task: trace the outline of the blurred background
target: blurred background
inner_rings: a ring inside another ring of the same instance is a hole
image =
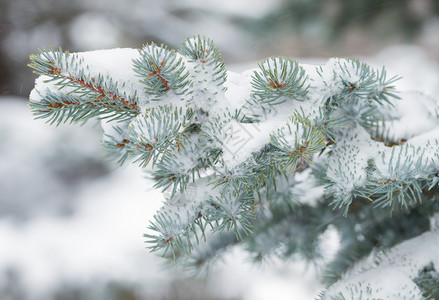
[[[162,200],[162,196],[135,166],[128,166],[121,169],[104,159],[100,146],[101,131],[99,124],[91,122],[83,126],[50,127],[42,121],[34,121],[25,104],[36,77],[27,66],[29,55],[45,47],[61,47],[72,52],[121,47],[139,48],[146,42],[162,43],[177,49],[186,37],[199,34],[212,38],[221,51],[227,67],[239,71],[256,66],[257,62],[269,56],[283,55],[305,62],[317,63],[334,56],[349,56],[365,59],[371,63],[388,65],[391,72],[405,76],[404,87],[416,89],[438,99],[439,92],[439,0],[157,0],[0,0],[0,299],[313,299],[323,287],[318,280],[318,268],[299,259],[291,262],[273,261],[257,266],[252,265],[241,248],[234,249],[213,267],[209,276],[189,279],[183,271],[164,265],[161,259],[145,251],[143,232]]]

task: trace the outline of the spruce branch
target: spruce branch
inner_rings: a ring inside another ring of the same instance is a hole
[[[435,299],[439,298],[439,274],[435,267],[434,263],[432,262],[428,264],[423,268],[419,271],[418,276],[413,280],[416,284],[422,291],[422,296],[426,299]]]
[[[28,103],[36,119],[47,119],[47,123],[58,125],[62,123],[66,123],[69,119],[71,123],[99,116],[101,111],[95,108],[93,104],[89,103],[81,103],[76,96],[55,93],[47,91],[45,96],[41,101]]]
[[[165,106],[159,106],[152,108],[132,121],[128,128],[126,140],[130,142],[126,144],[132,156],[136,157],[135,162],[140,162],[140,167],[145,167],[150,161],[154,164],[172,151],[171,149],[178,149],[184,136],[183,131],[189,125],[193,115],[193,110],[183,110],[183,108],[174,107],[170,104]]]
[[[426,188],[424,183],[429,179],[428,162],[424,158],[422,149],[406,146],[398,148],[393,146],[389,161],[384,153],[381,157],[382,161],[380,162],[383,166],[387,164],[387,169],[380,168],[375,165],[369,169],[369,185],[366,189],[371,193],[369,197],[373,197],[374,204],[378,207],[392,207],[392,212],[397,204],[406,209],[421,202],[421,198],[422,190]]]
[[[392,99],[400,99],[393,84],[402,78],[396,75],[387,80],[387,73],[384,66],[381,71],[376,71],[376,78],[378,79],[375,85],[375,90],[369,94],[369,98],[372,99],[381,105],[385,103],[392,105]]]
[[[193,80],[194,88],[197,89],[199,84],[208,83],[212,81],[224,91],[225,91],[225,87],[222,85],[226,82],[227,76],[224,64],[221,60],[221,54],[219,49],[214,44],[212,40],[199,35],[186,39],[178,53],[181,54],[189,59],[188,61],[194,64],[194,75],[192,76]],[[203,92],[209,92],[207,88],[203,88]]]
[[[390,98],[398,99],[394,89],[393,83],[401,78],[399,77],[393,77],[387,81],[386,72],[383,67],[381,73],[376,71],[366,64],[356,59],[348,58],[335,58],[330,60],[328,64],[332,66],[331,71],[320,66],[316,69],[322,83],[323,83],[322,90],[325,94],[326,102],[327,107],[336,107],[354,100],[368,101],[372,101],[381,105],[384,103],[391,103]]]
[[[394,124],[400,123],[400,110],[408,100],[396,90],[395,83],[400,77],[389,77],[384,68],[379,71],[356,59],[336,58],[310,72],[296,61],[282,57],[265,59],[253,75],[228,73],[212,40],[199,36],[194,36],[184,41],[179,51],[169,50],[163,45],[147,44],[141,49],[114,50],[114,55],[129,55],[131,77],[117,83],[108,71],[99,74],[100,68],[89,69],[90,56],[50,50],[31,57],[30,65],[40,77],[31,96],[30,106],[36,116],[55,124],[99,118],[104,129],[103,145],[108,155],[122,164],[131,159],[150,173],[155,187],[166,193],[166,201],[151,220],[146,237],[149,249],[167,257],[198,268],[217,257],[217,253],[241,242],[258,261],[272,255],[288,258],[298,254],[308,260],[325,261],[320,239],[329,231],[336,230],[340,235],[340,249],[327,272],[336,280],[354,263],[378,247],[389,247],[428,230],[431,215],[438,213],[439,135],[434,124],[437,120],[434,112],[424,112],[432,123],[426,125],[425,133],[408,127],[407,134],[396,134]],[[435,292],[432,267],[410,278],[410,283],[418,286],[427,297]],[[341,298],[359,294],[371,295],[375,294],[374,286],[351,284],[342,292],[323,294]]]
[[[227,231],[232,230],[236,235],[238,240],[240,241],[244,240],[244,237],[250,234],[252,226],[250,219],[254,218],[253,210],[252,209],[254,201],[252,193],[244,193],[238,194],[230,192],[209,201],[211,202],[211,215],[210,220],[217,223],[213,226],[213,232]]]
[[[185,189],[189,182],[193,182],[196,178],[196,174],[201,167],[201,162],[199,162],[199,158],[195,156],[189,165],[178,158],[188,154],[186,149],[179,150],[179,152],[165,156],[161,160],[157,165],[157,169],[153,171],[152,175],[156,182],[154,186],[156,188],[161,188],[165,191],[172,186],[171,194],[174,195],[177,191],[184,192]],[[193,156],[194,152],[189,153],[189,155]]]
[[[144,85],[144,92],[149,95],[155,100],[160,100],[167,92],[171,90],[178,95],[182,95],[188,92],[190,83],[188,79],[189,74],[181,57],[178,56],[174,50],[168,50],[166,46],[163,45],[159,46],[153,43],[146,45],[141,49],[139,50],[140,58],[134,60],[133,63],[134,69]]]
[[[301,169],[306,164],[312,164],[312,156],[322,150],[326,146],[325,142],[325,138],[322,134],[322,132],[312,125],[311,121],[307,119],[300,119],[298,114],[297,116],[291,118],[285,127],[278,129],[274,135],[271,135],[271,143],[277,148],[273,154],[273,160],[278,166],[282,170],[289,172],[294,173]],[[296,165],[300,162],[299,166]]]
[[[140,113],[137,103],[137,97],[129,98],[125,95],[120,94],[118,90],[118,84],[113,82],[111,78],[100,75],[96,77],[91,77],[82,60],[77,55],[64,52],[60,49],[56,51],[52,49],[48,50],[44,50],[38,55],[30,55],[31,61],[29,65],[37,74],[49,77],[46,82],[52,82],[59,88],[58,96],[53,96],[53,90],[41,95],[41,101],[30,101],[31,108],[35,115],[40,118],[48,118],[53,123],[58,123],[65,122],[69,119],[73,122],[98,116],[105,119],[122,121],[130,119]],[[64,101],[60,100],[60,96],[64,98]],[[60,91],[64,89],[64,94]]]
[[[132,141],[128,140],[126,134],[126,129],[121,126],[114,125],[116,126],[112,126],[113,134],[104,133],[104,136],[102,142],[102,146],[108,159],[115,161],[122,166],[128,158],[133,155],[132,151],[129,149],[128,144],[132,143]],[[126,128],[128,125],[126,123]]]
[[[265,103],[272,105],[281,104],[289,99],[294,100],[303,101],[308,92],[308,87],[306,83],[308,78],[303,68],[295,61],[288,58],[278,57],[280,58],[270,58],[259,64],[260,71],[255,71],[252,77],[252,96],[256,98],[257,101],[263,104]]]
[[[163,256],[167,255],[170,250],[173,258],[174,259],[181,255],[190,254],[193,248],[193,244],[191,239],[193,235],[198,240],[204,237],[205,225],[201,211],[201,207],[184,207],[178,209],[178,214],[174,209],[165,207],[154,216],[154,222],[150,223],[149,229],[157,233],[155,234],[143,234],[147,239],[146,243],[153,244],[147,248],[154,252],[160,250]],[[194,209],[198,211],[195,215],[191,214]]]

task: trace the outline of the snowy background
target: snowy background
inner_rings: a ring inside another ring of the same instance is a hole
[[[51,127],[41,121],[34,121],[25,102],[36,78],[26,66],[29,54],[36,53],[38,48],[60,46],[73,52],[114,47],[139,47],[147,41],[163,42],[172,48],[178,47],[185,37],[195,34],[204,34],[213,39],[221,50],[227,67],[238,72],[255,66],[259,60],[271,55],[285,55],[306,63],[323,63],[331,56],[352,56],[363,59],[375,66],[385,65],[390,73],[404,76],[397,86],[401,90],[422,92],[439,101],[439,1],[403,1],[395,10],[394,1],[349,1],[347,13],[343,1],[261,0],[234,0],[212,1],[193,0],[139,1],[78,0],[72,1],[32,0],[0,0],[0,299],[313,299],[323,287],[318,280],[318,268],[300,260],[287,262],[274,259],[262,265],[253,265],[242,249],[236,248],[215,265],[207,278],[188,278],[181,270],[163,264],[163,260],[145,250],[143,234],[150,219],[161,203],[163,197],[134,165],[120,168],[104,159],[100,146],[101,128],[92,122],[83,125]]]

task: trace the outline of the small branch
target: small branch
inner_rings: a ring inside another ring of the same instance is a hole
[[[162,82],[162,83],[166,90],[169,90],[168,82],[161,76],[161,67],[163,66],[164,62],[162,62],[161,61],[160,66],[157,67],[156,71],[153,72],[148,74],[148,76],[152,76],[157,75],[157,76]],[[153,66],[155,65],[153,64],[152,64]]]
[[[135,113],[140,113],[137,103],[133,99],[127,100],[122,97],[117,96],[114,92],[107,91],[101,86],[95,84],[96,79],[91,78],[92,83],[87,83],[84,79],[80,78],[76,78],[72,76],[66,76],[61,74],[61,69],[51,66],[49,74],[66,79],[72,82],[80,85],[86,88],[99,94],[97,98],[98,104],[100,106],[108,108],[112,108],[112,106],[106,103],[99,101],[105,97],[114,101],[123,103],[123,108],[130,110],[135,110]],[[69,105],[79,104],[77,103],[66,103]]]

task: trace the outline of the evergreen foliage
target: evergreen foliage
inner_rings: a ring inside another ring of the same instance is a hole
[[[439,273],[437,272],[433,263],[429,263],[431,264],[426,265],[423,269],[419,271],[419,276],[414,279],[414,281],[418,286],[421,290],[423,295],[426,299],[439,299]]]
[[[51,49],[32,56],[30,65],[40,77],[31,95],[30,106],[35,116],[57,124],[67,121],[78,122],[95,117],[102,120],[105,133],[103,145],[109,157],[123,164],[130,159],[148,171],[155,182],[154,187],[166,192],[166,201],[150,223],[146,237],[149,249],[197,270],[207,265],[226,249],[237,244],[243,244],[257,261],[275,254],[286,258],[299,254],[310,260],[321,261],[325,251],[320,244],[320,238],[327,231],[335,228],[341,237],[340,249],[331,263],[326,263],[328,283],[335,283],[356,262],[374,250],[392,246],[429,230],[429,217],[439,211],[436,199],[439,160],[438,139],[424,137],[415,141],[392,140],[392,133],[383,129],[398,118],[397,101],[402,101],[393,85],[398,77],[388,78],[385,70],[376,70],[364,63],[350,58],[336,58],[319,67],[304,66],[291,59],[282,57],[265,59],[251,75],[240,76],[226,71],[219,51],[211,40],[197,36],[186,40],[179,51],[169,50],[163,45],[149,44],[137,51],[127,50],[119,55],[131,57],[132,65],[122,65],[132,71],[131,76],[116,80],[111,77],[122,67],[116,66],[113,72],[87,66],[94,61],[89,54],[73,54]],[[432,267],[416,266],[422,272],[410,281],[421,289],[425,297],[436,294],[437,273]],[[365,284],[366,290],[357,285],[350,286],[351,297],[358,298],[374,293],[375,287]]]
[[[118,86],[109,76],[104,77],[100,75],[96,77],[91,77],[88,69],[78,57],[67,52],[62,52],[61,48],[57,51],[52,49],[48,50],[43,50],[40,55],[30,55],[31,63],[28,65],[34,70],[36,74],[47,76],[46,82],[50,82],[56,86],[55,91],[48,90],[42,102],[38,103],[32,103],[33,110],[38,118],[49,118],[52,123],[60,123],[69,120],[73,122],[81,120],[86,120],[93,117],[107,118],[111,120],[128,120],[139,113],[136,97],[130,98],[123,94],[119,93]]]

